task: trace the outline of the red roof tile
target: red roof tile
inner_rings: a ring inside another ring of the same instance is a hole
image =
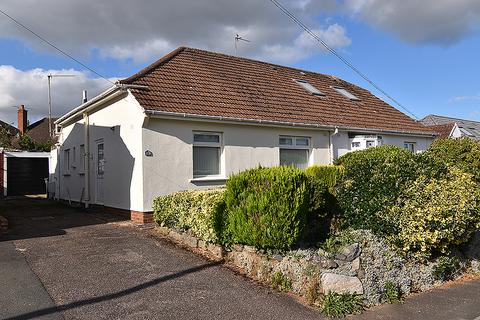
[[[372,129],[402,132],[434,134],[431,130],[391,106],[364,89],[336,77],[277,65],[263,62],[195,49],[181,47],[131,77],[120,81],[121,83],[148,86],[148,90],[132,89],[132,93],[143,107],[147,110],[233,118],[299,123],[303,124],[336,126],[363,129]],[[298,85],[293,79],[306,80],[326,95],[316,97]],[[361,100],[352,101],[337,92],[333,87],[343,87]]]
[[[455,125],[455,123],[449,123],[445,124],[437,125],[432,125],[428,127],[430,128],[437,133],[438,133],[438,138],[449,138],[452,131]]]

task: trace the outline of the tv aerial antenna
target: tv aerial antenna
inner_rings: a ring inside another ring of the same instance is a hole
[[[243,42],[247,42],[247,43],[251,42],[251,41],[240,36],[238,35],[240,34],[236,34],[235,39],[234,37],[235,47],[235,56],[237,56],[238,44],[238,42],[243,41]]]

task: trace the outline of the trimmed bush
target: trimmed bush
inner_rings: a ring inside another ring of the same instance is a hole
[[[230,177],[227,182],[225,196],[225,209],[223,213],[218,212],[216,220],[216,229],[223,243],[236,243],[254,246],[258,248],[283,249],[289,248],[297,242],[301,236],[306,224],[309,207],[311,191],[311,186],[305,173],[301,170],[291,167],[282,167],[264,168],[260,167],[239,173]]]
[[[392,240],[405,252],[417,256],[428,256],[435,252],[446,253],[451,245],[457,245],[468,241],[470,237],[480,226],[480,192],[479,185],[471,175],[453,167],[444,178],[436,179],[430,179],[424,176],[419,177],[402,195],[398,200],[397,205],[392,207],[387,214],[389,220],[397,225],[398,234],[395,234]]]
[[[309,177],[313,177],[323,182],[329,190],[333,190],[337,183],[337,180],[342,177],[345,171],[344,167],[340,166],[332,165],[321,166],[315,165],[306,169],[305,172]]]
[[[344,166],[345,172],[340,179],[337,191],[337,199],[343,215],[342,221],[345,227],[351,226],[355,228],[369,229],[377,233],[386,234],[392,233],[392,227],[384,218],[384,213],[387,208],[394,204],[405,188],[410,183],[417,177],[417,165],[416,156],[409,151],[388,145],[349,153],[337,159],[336,164]]]
[[[190,231],[199,238],[212,243],[219,242],[214,229],[215,219],[214,221],[216,210],[221,211],[223,207],[223,203],[224,189],[211,189],[213,190],[195,191],[183,191],[174,193],[154,199],[153,207],[154,213],[154,221],[159,225],[181,229]]]
[[[441,139],[435,140],[429,148],[427,152],[429,154],[434,158],[443,160],[445,162],[450,166],[455,166],[464,171],[473,174],[477,181],[480,181],[480,143],[467,137],[459,139]]]

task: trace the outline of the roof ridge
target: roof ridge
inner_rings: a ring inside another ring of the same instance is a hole
[[[469,122],[480,123],[480,121],[471,120],[469,119],[465,119],[453,117],[439,115],[435,115],[434,114],[430,115],[432,116],[445,119],[456,120],[465,121]]]
[[[140,77],[150,72],[165,63],[166,63],[172,59],[186,49],[187,49],[187,47],[181,46],[149,65],[138,72],[127,78],[118,81],[118,83],[125,84],[129,84],[136,80]]]
[[[321,76],[328,77],[337,81],[353,86],[362,90],[370,91],[366,89],[354,84],[334,75],[327,74],[314,71],[308,70],[292,67],[255,59],[244,57],[235,56],[233,55],[215,51],[211,51],[203,49],[191,47],[181,46],[151,64],[133,75],[125,79],[119,80],[119,83],[126,84],[130,84],[134,81],[152,71],[158,67],[168,62],[176,56],[183,52],[183,51],[198,52],[220,56],[222,56],[226,58],[263,64],[277,68],[287,69],[301,73],[308,73]]]

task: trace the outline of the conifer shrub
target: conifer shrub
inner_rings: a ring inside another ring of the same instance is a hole
[[[234,175],[229,178],[226,185],[225,200],[225,211],[217,211],[216,222],[216,230],[222,242],[227,244],[232,243],[244,244],[264,249],[287,249],[294,245],[301,237],[305,227],[310,210],[311,185],[305,172],[293,167],[282,167],[264,168],[260,167],[255,169],[251,169]]]

